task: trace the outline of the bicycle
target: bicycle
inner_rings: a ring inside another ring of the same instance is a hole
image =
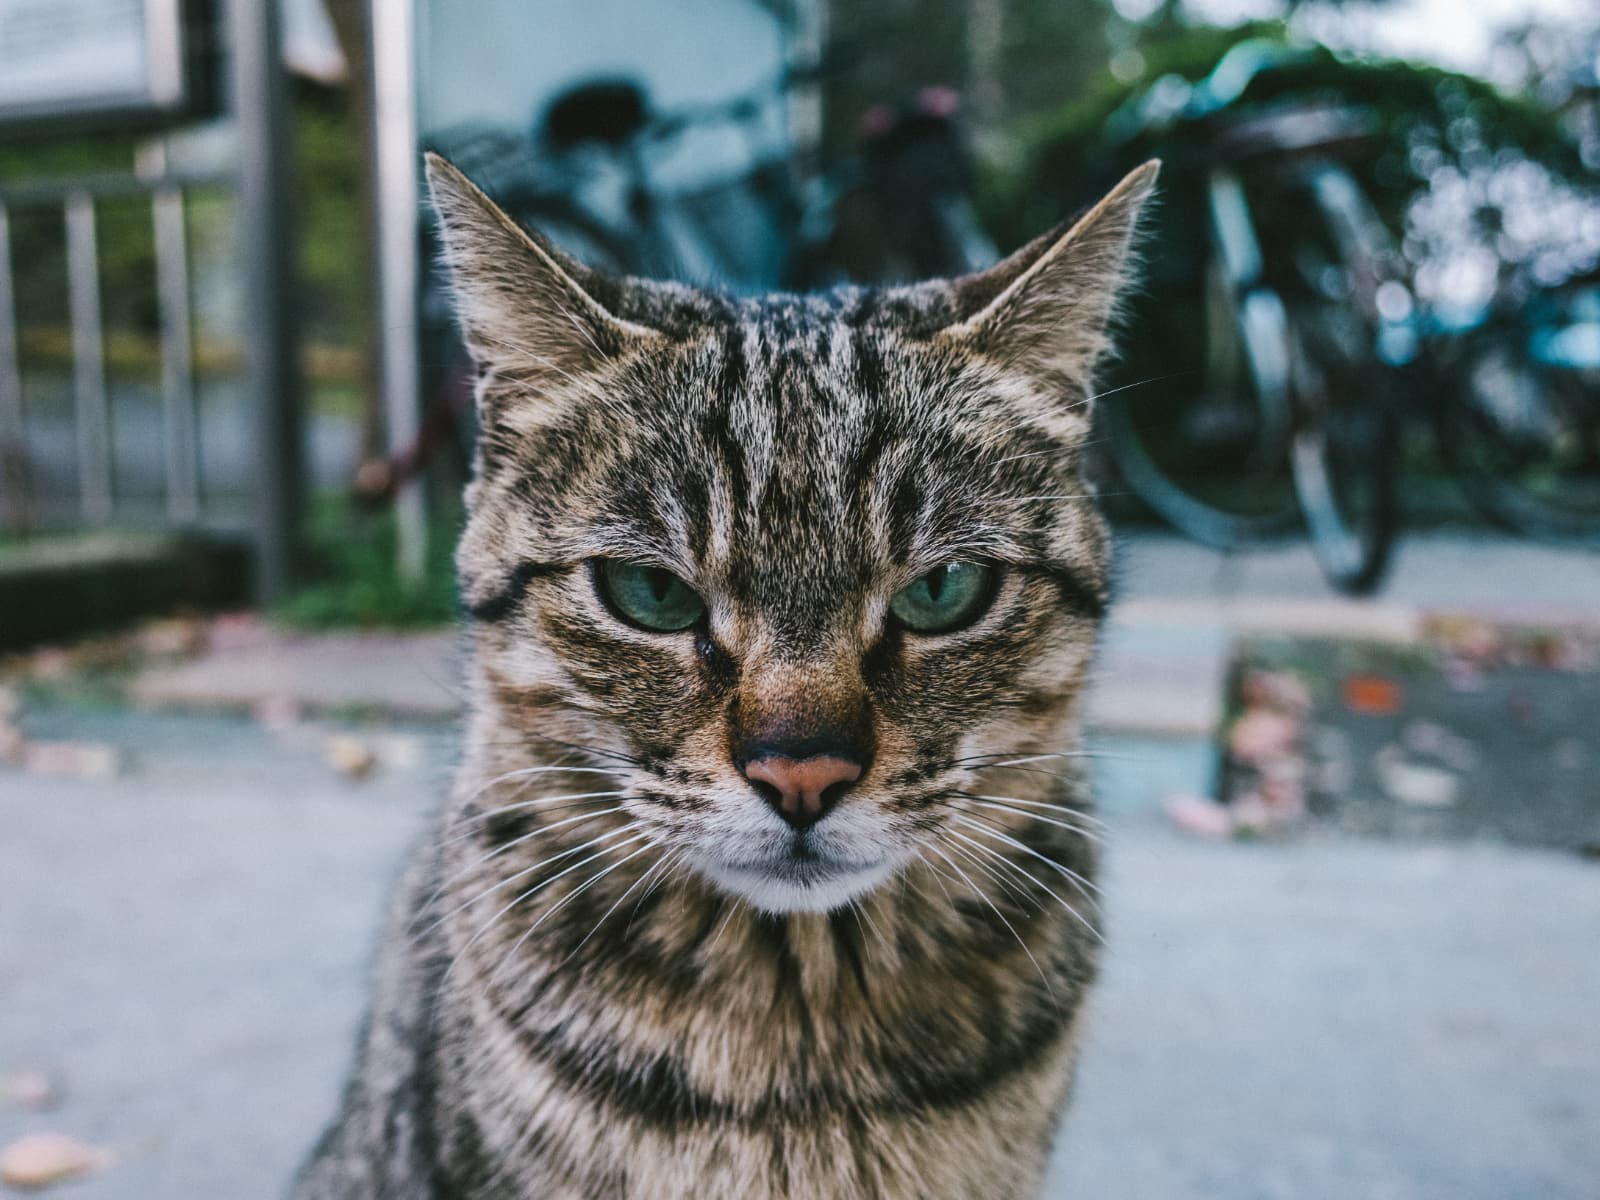
[[[1487,514],[1525,532],[1589,538],[1600,532],[1600,459],[1595,456],[1593,380],[1600,362],[1573,310],[1528,304],[1509,282],[1499,282],[1490,301],[1448,318],[1438,305],[1422,303],[1392,236],[1350,162],[1374,136],[1372,115],[1361,106],[1296,99],[1241,113],[1239,101],[1260,75],[1306,57],[1276,45],[1248,42],[1235,46],[1200,83],[1159,82],[1113,119],[1113,137],[1168,133],[1169,209],[1201,213],[1202,265],[1157,256],[1147,300],[1195,302],[1199,388],[1166,380],[1122,382],[1102,411],[1114,462],[1129,486],[1173,526],[1208,544],[1231,550],[1305,526],[1324,574],[1338,588],[1355,593],[1373,590],[1383,578],[1399,528],[1398,481],[1409,394],[1427,395],[1436,438],[1449,473]],[[1539,423],[1523,419],[1520,440],[1512,438],[1504,378],[1523,381],[1521,409],[1543,414],[1543,440],[1528,435]],[[1490,362],[1500,365],[1501,387],[1490,378]]]

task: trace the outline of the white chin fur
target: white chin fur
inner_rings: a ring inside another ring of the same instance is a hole
[[[703,863],[700,870],[718,887],[742,899],[760,911],[775,915],[796,912],[829,912],[843,907],[884,882],[893,872],[893,864],[885,861],[870,867],[854,870],[836,870],[813,879],[792,879],[760,870],[733,867],[718,863]]]

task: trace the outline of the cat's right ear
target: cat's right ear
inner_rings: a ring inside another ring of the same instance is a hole
[[[457,318],[470,353],[486,373],[532,401],[582,379],[612,360],[664,341],[660,332],[617,317],[604,302],[616,285],[523,230],[457,168],[436,153],[426,155],[427,180],[442,234],[443,254],[451,273]],[[493,403],[492,395],[484,395],[480,402]]]

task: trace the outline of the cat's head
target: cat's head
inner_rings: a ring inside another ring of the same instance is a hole
[[[605,278],[530,238],[448,163],[434,157],[428,167],[467,344],[479,367],[480,452],[458,562],[464,599],[477,624],[478,723],[534,760],[571,762],[574,746],[617,775],[628,815],[712,882],[769,911],[833,909],[891,877],[925,849],[982,766],[1062,749],[1073,732],[1107,592],[1108,535],[1080,473],[1090,423],[1091,371],[1104,346],[1140,208],[1155,184],[1155,163],[1138,169],[1074,226],[1040,238],[988,271],[958,279],[883,290],[738,300],[674,285]]]

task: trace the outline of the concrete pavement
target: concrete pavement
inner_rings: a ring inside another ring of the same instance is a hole
[[[1288,845],[1214,845],[1180,841],[1153,810],[1153,798],[1209,764],[1204,744],[1119,738],[1100,744],[1111,836],[1107,883],[1111,932],[1106,977],[1095,1001],[1078,1093],[1052,1173],[1048,1196],[1167,1200],[1444,1200],[1590,1200],[1600,1173],[1600,1039],[1592,1002],[1600,992],[1600,868],[1569,856],[1482,846],[1416,847],[1311,837]],[[334,1104],[358,1017],[377,916],[401,855],[437,794],[452,751],[447,728],[423,729],[423,762],[355,784],[333,773],[314,742],[287,745],[248,720],[37,708],[24,717],[30,735],[105,738],[128,751],[129,774],[105,783],[0,775],[0,1072],[35,1063],[62,1073],[68,1096],[59,1112],[35,1115],[0,1106],[0,1145],[28,1130],[54,1128],[116,1148],[122,1160],[104,1174],[61,1190],[77,1200],[262,1200],[276,1196]]]

